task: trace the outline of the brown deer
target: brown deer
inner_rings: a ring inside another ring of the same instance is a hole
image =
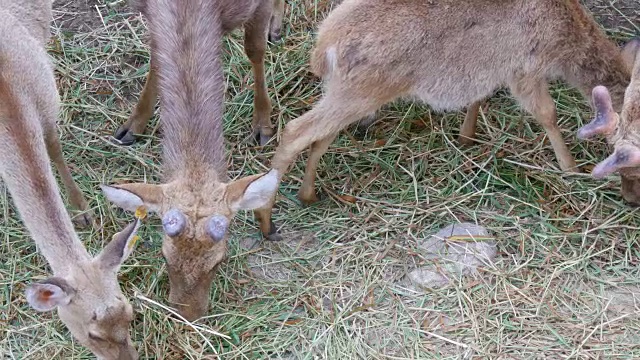
[[[139,219],[113,237],[112,241],[95,257],[90,256],[78,238],[64,205],[50,163],[52,159],[60,171],[67,186],[73,183],[62,157],[56,131],[56,121],[59,109],[59,100],[53,69],[45,48],[48,39],[51,14],[51,1],[16,1],[0,0],[0,15],[3,20],[0,24],[0,141],[0,174],[26,227],[54,273],[53,277],[29,285],[26,290],[26,297],[29,304],[38,311],[58,310],[60,318],[76,338],[100,359],[136,359],[137,355],[130,338],[128,328],[133,316],[131,306],[122,295],[116,275],[120,265],[132,251]]]
[[[254,98],[253,120],[252,124],[254,135],[261,145],[265,145],[275,133],[270,119],[271,109],[271,103],[269,98],[265,80],[264,60],[267,38],[274,42],[280,39],[281,28],[284,12],[284,0],[257,0],[249,1],[245,0],[240,2],[228,1],[222,1],[222,22],[223,32],[227,33],[243,25],[245,30],[244,44],[246,53],[252,65],[255,82],[254,89],[255,93]],[[128,120],[115,131],[114,138],[120,145],[132,145],[135,141],[135,135],[143,133],[154,111],[158,96],[156,64],[152,55],[146,80],[139,100]],[[139,8],[142,0],[134,1],[134,6]]]
[[[624,103],[620,115],[616,112],[612,96],[606,86],[598,86],[594,88],[592,93],[593,103],[596,109],[596,115],[593,121],[581,128],[578,132],[578,138],[586,139],[599,135],[605,136],[614,149],[613,154],[596,166],[592,171],[592,175],[597,178],[603,178],[618,171],[621,177],[621,192],[624,199],[629,203],[636,206],[640,205],[640,56],[635,55],[635,64],[632,72],[631,81],[625,92]],[[629,55],[636,54],[640,49],[640,40],[637,39],[629,43],[628,49]]]
[[[315,202],[314,181],[318,162],[340,130],[359,119],[367,116],[384,104],[401,97],[415,98],[428,104],[435,110],[453,110],[468,106],[470,113],[463,128],[469,138],[475,131],[474,115],[480,102],[505,85],[525,109],[530,112],[546,132],[562,170],[574,170],[576,166],[557,125],[554,101],[548,91],[549,80],[563,79],[587,95],[595,85],[604,84],[611,89],[614,107],[619,109],[622,104],[624,90],[630,79],[630,51],[623,52],[607,39],[596,23],[576,0],[514,0],[508,1],[486,0],[463,1],[369,0],[346,0],[331,12],[320,26],[316,45],[311,57],[311,70],[323,79],[325,92],[322,99],[308,112],[286,125],[272,162],[272,167],[281,177],[301,151],[310,146],[305,176],[298,196],[305,203]],[[257,212],[262,219],[269,219],[269,208]]]
[[[253,13],[256,1],[240,0],[232,2],[204,0],[147,0],[142,3],[142,11],[148,20],[160,94],[161,124],[163,131],[163,159],[164,183],[159,185],[137,183],[102,187],[106,197],[116,205],[132,212],[141,205],[161,216],[165,235],[162,249],[168,268],[170,287],[169,300],[186,319],[192,320],[202,316],[208,309],[211,284],[216,268],[225,257],[227,232],[230,223],[237,210],[250,210],[266,206],[278,186],[278,175],[274,172],[246,177],[227,183],[223,130],[224,87],[222,61],[222,39],[227,25],[239,23]],[[276,230],[269,223],[266,228]]]

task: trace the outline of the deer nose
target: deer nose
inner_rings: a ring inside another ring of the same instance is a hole
[[[135,360],[139,358],[139,356],[137,350],[130,344],[124,344],[119,348],[119,353],[118,360]]]

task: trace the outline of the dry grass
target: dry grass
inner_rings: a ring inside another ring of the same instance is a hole
[[[459,149],[455,140],[463,113],[434,114],[427,106],[399,102],[385,107],[364,140],[342,134],[321,162],[318,185],[323,201],[303,209],[295,198],[303,172],[303,155],[282,184],[275,217],[287,239],[280,243],[257,242],[259,235],[251,213],[240,213],[233,224],[229,256],[215,280],[209,317],[190,326],[172,320],[165,306],[169,284],[160,251],[161,235],[157,218],[142,230],[144,241],[120,273],[121,285],[137,310],[132,332],[142,358],[179,359],[220,358],[229,359],[415,359],[499,358],[504,359],[630,359],[640,357],[640,285],[638,241],[640,213],[621,203],[618,178],[598,182],[585,175],[562,174],[541,129],[507,95],[499,94],[484,108],[479,122],[480,143],[469,149]],[[144,22],[121,5],[109,6],[99,3],[101,18],[89,29],[69,33],[60,26],[68,10],[58,8],[51,53],[58,70],[60,91],[64,105],[59,124],[66,156],[81,187],[89,196],[104,229],[80,234],[92,253],[130,217],[106,203],[97,185],[122,180],[157,181],[159,173],[159,134],[155,120],[147,136],[130,149],[111,145],[107,137],[126,119],[142,86],[148,60]],[[28,307],[22,294],[26,283],[48,275],[47,267],[17,217],[6,190],[0,194],[2,244],[0,250],[1,355],[8,359],[92,358],[88,350],[74,342],[55,314],[38,314]],[[313,43],[313,29],[329,6],[321,0],[293,0],[288,3],[284,43],[272,45],[268,53],[267,78],[274,106],[273,117],[281,127],[307,110],[320,93],[318,83],[307,71],[308,52]],[[416,243],[448,223],[471,220],[489,228],[498,241],[499,258],[494,268],[485,268],[480,277],[460,279],[455,285],[425,293],[414,293],[405,285],[405,273],[424,263]],[[238,31],[226,38],[227,100],[225,126],[231,178],[265,171],[275,147],[256,148],[249,139],[252,99],[250,67]],[[591,116],[588,106],[575,91],[558,86],[553,90],[564,135],[574,155],[586,168],[608,152],[601,142],[578,142],[574,135],[578,126]],[[620,40],[632,36],[629,22],[610,33]],[[356,203],[341,200],[341,194],[356,197]]]

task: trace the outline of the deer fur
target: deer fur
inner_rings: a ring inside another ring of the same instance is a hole
[[[610,88],[615,109],[622,107],[624,89],[630,80],[630,66],[625,54],[606,37],[592,18],[576,0],[514,0],[508,1],[486,0],[459,1],[395,0],[346,0],[331,12],[320,26],[316,44],[311,57],[311,70],[324,80],[324,96],[311,110],[286,125],[271,165],[281,177],[303,149],[310,148],[304,180],[298,195],[304,203],[315,202],[314,180],[318,162],[340,130],[375,111],[384,104],[402,97],[412,98],[422,101],[438,111],[455,110],[470,106],[471,119],[480,102],[505,85],[525,109],[530,112],[545,130],[563,170],[574,170],[576,166],[556,123],[555,104],[548,91],[548,81],[562,79],[588,95],[595,85],[604,84]],[[260,218],[269,219],[269,208],[258,211]],[[467,124],[466,129],[474,129],[476,124]]]
[[[162,249],[168,268],[170,287],[169,300],[186,319],[193,320],[205,314],[208,308],[211,284],[216,268],[225,257],[228,226],[237,210],[250,210],[263,207],[270,202],[270,194],[278,188],[278,176],[274,171],[227,182],[223,132],[224,83],[222,64],[222,38],[228,24],[240,24],[252,14],[258,2],[249,0],[231,2],[204,0],[148,0],[142,3],[144,13],[148,20],[158,78],[157,83],[160,94],[161,124],[163,132],[163,169],[164,183],[159,185],[141,183],[102,187],[106,197],[116,205],[132,212],[140,205],[161,216],[165,234]]]
[[[119,267],[132,250],[138,222],[133,223],[120,233],[95,257],[90,256],[74,231],[71,219],[65,209],[50,163],[52,159],[62,174],[67,187],[73,183],[63,160],[56,132],[56,123],[59,107],[59,100],[52,66],[45,48],[48,39],[51,16],[51,1],[0,1],[0,72],[0,174],[29,233],[52,269],[54,276],[29,285],[26,290],[26,298],[30,305],[38,311],[49,311],[57,308],[60,318],[79,342],[88,347],[99,359],[133,359],[138,357],[130,338],[128,328],[133,315],[131,306],[122,295],[116,276]]]
[[[621,192],[624,200],[631,204],[636,206],[640,205],[640,56],[636,56],[640,48],[640,39],[635,39],[626,46],[626,52],[631,56],[635,56],[635,60],[630,83],[625,91],[624,102],[621,112],[616,112],[609,90],[604,86],[598,86],[593,89],[592,101],[596,109],[596,115],[593,121],[581,128],[578,132],[578,138],[587,139],[600,135],[605,136],[614,149],[613,154],[596,166],[592,171],[592,175],[597,178],[603,178],[618,171],[621,177]]]
[[[244,48],[252,66],[255,83],[254,107],[252,124],[254,135],[261,145],[265,145],[274,134],[273,126],[270,119],[271,109],[271,104],[268,94],[265,78],[264,61],[267,39],[274,42],[280,39],[281,29],[284,11],[284,0],[246,0],[242,1],[220,1],[223,33],[227,33],[241,26],[245,28]],[[146,80],[138,102],[128,120],[115,131],[114,138],[120,145],[130,145],[134,143],[136,134],[143,133],[153,114],[158,95],[157,84],[157,71],[155,62],[152,55]],[[144,12],[144,1],[139,1],[135,5]]]
[[[57,169],[70,201],[74,215],[73,221],[80,227],[90,227],[93,223],[92,213],[84,196],[73,179],[70,171],[64,160],[57,132],[56,121],[58,114],[58,97],[57,92],[50,92],[56,96],[55,101],[51,100],[51,108],[44,114],[49,117],[41,119],[48,153]],[[18,14],[26,14],[30,17],[20,23],[23,37],[28,36],[39,43],[43,50],[50,36],[49,26],[51,15],[51,1],[39,1],[23,3],[18,1],[0,0],[0,4],[4,5],[3,11],[14,20],[20,20]],[[12,56],[12,49],[17,41],[16,39],[6,40],[5,48],[6,56]]]

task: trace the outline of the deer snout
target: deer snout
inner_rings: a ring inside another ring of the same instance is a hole
[[[169,279],[170,284],[169,301],[176,309],[179,314],[187,320],[192,321],[197,319],[205,315],[208,309],[210,292],[212,279],[215,272],[213,269],[202,274],[195,273],[196,269],[191,269],[195,271],[187,273],[182,272],[181,269],[175,269],[168,265]]]
[[[139,358],[138,352],[137,351],[132,345],[129,341],[127,344],[124,344],[120,347],[118,360],[135,360]]]
[[[200,295],[196,296],[193,294],[180,293],[179,291],[170,290],[169,301],[176,309],[179,315],[189,321],[193,321],[203,316],[207,313],[209,301],[209,290],[210,286],[207,286],[206,296]]]

